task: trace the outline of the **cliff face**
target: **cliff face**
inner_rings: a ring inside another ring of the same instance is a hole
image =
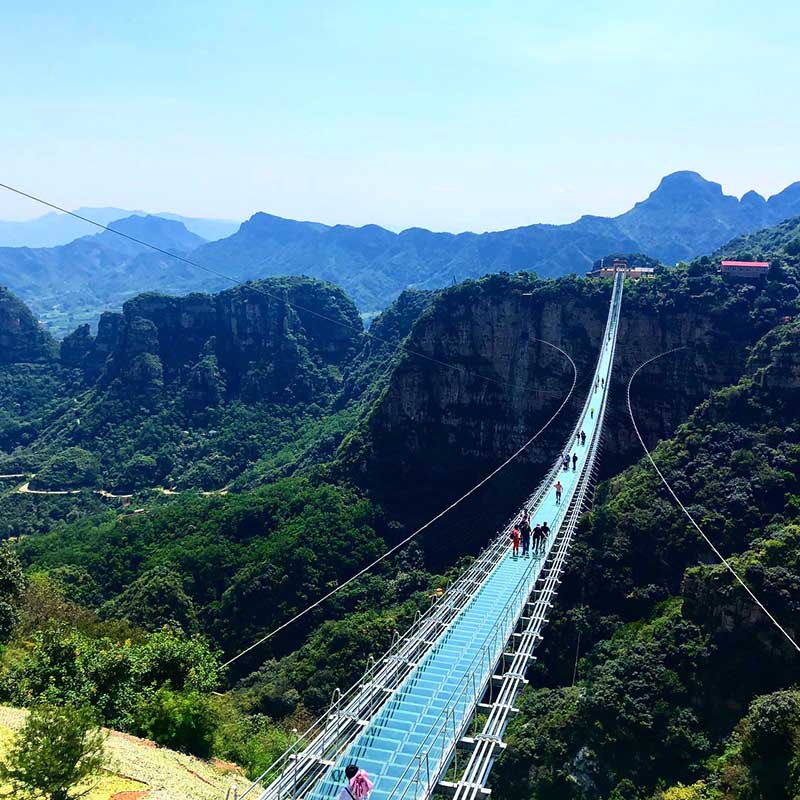
[[[97,338],[80,328],[62,344],[62,360],[82,368],[88,382],[99,378],[102,383],[131,398],[153,401],[165,387],[187,386],[192,407],[217,404],[222,397],[250,400],[313,400],[315,393],[329,391],[339,385],[342,368],[354,357],[362,326],[354,306],[337,287],[302,278],[268,280],[257,285],[265,294],[245,286],[215,295],[194,294],[179,298],[147,293],[127,302],[121,314],[107,313],[101,318]]]
[[[39,363],[53,361],[56,348],[55,342],[49,334],[41,328],[34,316],[24,303],[4,287],[0,287],[0,364],[29,363]]]
[[[360,431],[345,446],[339,457],[358,482],[373,490],[398,518],[411,522],[456,496],[518,449],[549,418],[570,386],[572,373],[563,356],[536,340],[545,339],[572,355],[578,370],[578,385],[573,401],[550,429],[525,452],[505,474],[493,496],[517,496],[531,490],[561,447],[588,390],[607,315],[611,283],[566,279],[550,284],[523,275],[499,275],[444,291],[415,326],[409,347],[459,367],[447,367],[407,354],[391,375],[387,390]],[[648,444],[669,435],[712,390],[734,383],[742,373],[750,345],[792,305],[792,291],[771,298],[769,313],[754,317],[756,302],[769,287],[743,298],[740,287],[723,283],[709,266],[693,270],[663,271],[653,282],[626,285],[602,466],[608,475],[642,456],[625,407],[625,389],[631,373],[643,361],[666,350],[686,345],[688,349],[653,364],[634,385],[633,400],[637,421]],[[418,487],[413,511],[408,508],[408,484]]]

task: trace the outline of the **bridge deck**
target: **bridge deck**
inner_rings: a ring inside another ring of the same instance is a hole
[[[557,505],[554,491],[550,488],[531,510],[531,525],[547,521],[552,531],[544,553],[514,556],[510,548],[464,608],[372,719],[367,720],[362,732],[307,798],[322,800],[334,799],[344,784],[343,766],[352,762],[367,770],[375,784],[370,800],[426,796],[443,771],[486,688],[540,576],[546,556],[567,516],[580,481],[588,478],[579,461],[577,470],[553,467],[563,486],[562,501]],[[576,445],[574,432],[566,450],[582,459],[593,440],[601,434],[602,413],[611,374],[621,298],[621,281],[617,281],[597,368],[581,415],[574,431],[586,432],[586,446]]]

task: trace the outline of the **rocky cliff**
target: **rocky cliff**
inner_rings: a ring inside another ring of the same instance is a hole
[[[519,448],[554,411],[569,387],[572,373],[563,356],[538,340],[551,342],[572,355],[579,373],[574,400],[551,429],[519,458],[490,496],[497,498],[528,493],[557,453],[588,390],[608,311],[611,283],[572,279],[546,282],[521,274],[492,276],[443,291],[414,327],[409,346],[455,368],[407,354],[395,369],[384,394],[358,432],[341,448],[340,461],[359,483],[371,489],[399,519],[411,523],[455,497]],[[734,383],[743,372],[750,346],[795,305],[796,287],[786,283],[756,287],[724,283],[711,264],[696,264],[687,270],[660,270],[655,280],[626,285],[602,466],[609,475],[641,456],[625,406],[625,386],[634,369],[651,356],[682,345],[688,348],[655,364],[635,386],[633,396],[637,421],[650,444],[669,435],[712,390]],[[408,505],[408,485],[415,486],[415,503]]]
[[[189,387],[192,406],[217,404],[223,397],[250,400],[313,400],[315,393],[327,393],[339,387],[342,369],[354,357],[362,326],[354,306],[339,288],[303,277],[265,281],[236,288],[216,295],[194,294],[179,298],[147,293],[125,303],[121,314],[105,313],[94,338],[85,325],[62,342],[62,361],[82,368],[88,383],[96,379],[123,395],[153,401],[165,387]]]
[[[0,364],[29,363],[38,363],[52,361],[55,355],[56,347],[55,341],[39,324],[27,306],[6,288],[0,285]]]

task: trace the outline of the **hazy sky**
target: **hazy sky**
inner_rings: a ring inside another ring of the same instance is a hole
[[[504,228],[538,221],[567,222],[584,213],[617,214],[648,194],[662,175],[677,169],[695,169],[738,196],[751,187],[768,196],[800,177],[800,5],[796,2],[626,1],[416,2],[285,1],[219,2],[42,1],[3,4],[0,179],[68,206],[103,205],[242,219],[260,209],[288,217],[357,224],[373,222],[397,229],[413,225],[452,230]],[[30,203],[0,192],[0,218],[26,218],[43,212]]]

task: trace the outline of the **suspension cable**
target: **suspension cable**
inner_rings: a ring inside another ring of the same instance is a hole
[[[502,463],[461,496],[401,541],[339,585],[221,665],[227,667],[295,622],[336,594],[348,585],[390,556],[440,519],[483,486],[513,461],[535,441],[552,423],[568,403],[574,391],[577,380],[577,368],[572,358],[561,348],[547,341],[538,339],[542,343],[561,353],[569,362],[573,371],[572,385],[557,409],[538,431]]]
[[[631,420],[637,437],[656,473],[674,500],[717,557],[756,604],[766,615],[773,624],[787,639],[796,651],[800,652],[800,647],[794,639],[769,611],[739,575],[731,564],[722,554],[701,528],[676,494],[655,462],[650,452],[644,442],[634,417],[631,401],[631,387],[634,380],[640,370],[661,357],[687,348],[685,346],[671,349],[653,357],[644,362],[632,373],[627,386],[627,405]]]

